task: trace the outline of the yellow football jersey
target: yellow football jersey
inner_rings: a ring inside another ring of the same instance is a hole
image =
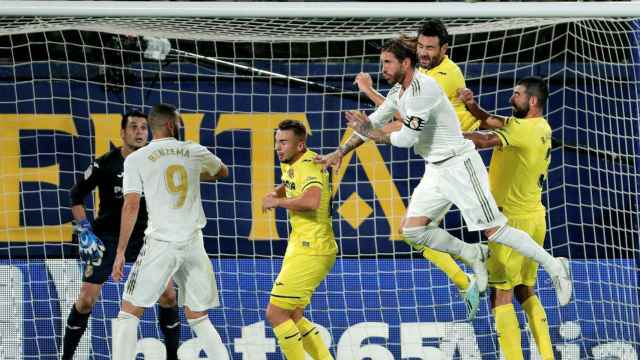
[[[545,209],[541,201],[541,195],[543,183],[547,175],[551,152],[551,128],[543,117],[522,119],[511,117],[506,120],[504,128],[492,130],[499,138],[502,146],[493,150],[489,172],[491,191],[499,207],[508,215],[533,215],[538,212],[544,212]]]
[[[321,164],[314,163],[313,159],[318,154],[308,149],[294,164],[281,164],[282,175],[281,180],[285,185],[287,198],[294,198],[303,194],[305,190],[315,186],[322,189],[321,202],[319,208],[313,211],[289,211],[291,230],[286,254],[328,255],[337,253],[337,247],[332,228],[330,208],[332,194],[329,171],[325,170]]]
[[[442,88],[452,104],[455,110],[463,132],[472,131],[478,128],[480,124],[479,120],[474,117],[466,108],[464,104],[457,96],[457,90],[466,87],[465,81],[462,73],[459,67],[445,55],[445,57],[439,65],[429,70],[424,69],[419,67],[419,71],[435,79]]]

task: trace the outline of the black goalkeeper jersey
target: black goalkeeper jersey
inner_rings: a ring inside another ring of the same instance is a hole
[[[117,241],[119,234],[122,208],[124,200],[122,191],[124,158],[119,147],[94,160],[84,173],[84,177],[74,185],[70,192],[72,205],[82,205],[86,196],[95,188],[99,188],[99,207],[98,216],[93,222],[94,233],[98,236],[105,234]],[[145,200],[142,196],[137,220],[129,242],[143,241],[148,218]]]

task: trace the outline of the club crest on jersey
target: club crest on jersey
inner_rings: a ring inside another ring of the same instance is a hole
[[[424,120],[418,117],[414,116],[404,120],[404,125],[415,131],[421,131],[424,126]]]
[[[294,176],[294,172],[293,168],[289,168],[287,172],[287,175],[291,178],[295,177]]]

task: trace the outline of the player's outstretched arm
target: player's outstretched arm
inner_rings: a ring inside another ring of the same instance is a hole
[[[343,156],[358,147],[362,145],[365,141],[362,136],[355,133],[353,133],[344,144],[340,145],[337,149],[332,152],[328,154],[322,155],[318,155],[314,158],[314,162],[318,163],[323,165],[325,169],[329,167],[333,168],[336,172],[340,168]]]
[[[354,82],[358,87],[359,91],[363,93],[374,103],[376,107],[380,107],[385,101],[385,97],[380,93],[373,87],[373,83],[370,75],[361,71],[356,77]],[[396,112],[394,116],[394,122],[397,123],[402,124],[402,121],[400,113]]]
[[[458,98],[464,103],[466,107],[473,116],[481,121],[480,126],[481,129],[493,129],[500,128],[504,126],[505,118],[497,115],[493,115],[489,113],[485,110],[476,102],[474,98],[474,94],[471,89],[466,88],[458,89]]]
[[[123,274],[125,258],[124,255],[130,239],[130,237],[137,219],[140,203],[141,195],[138,193],[132,192],[124,195],[124,202],[121,217],[121,224],[118,243],[115,260],[112,271],[112,277],[115,282],[119,282]]]
[[[353,129],[357,133],[361,136],[368,138],[378,143],[390,143],[390,133],[382,129],[378,129],[374,128],[372,124],[364,113],[359,111],[348,111],[345,115],[347,122],[347,126]]]
[[[376,106],[381,106],[386,98],[381,94],[373,87],[373,83],[370,75],[361,71],[356,77],[353,84],[356,84],[360,92],[364,93]]]
[[[497,134],[491,131],[477,131],[473,132],[466,132],[462,135],[467,139],[472,140],[477,148],[481,149],[482,148],[486,148],[498,146],[502,145],[500,140]]]

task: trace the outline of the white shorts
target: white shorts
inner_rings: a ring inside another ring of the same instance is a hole
[[[469,231],[476,231],[501,226],[507,223],[506,217],[500,212],[490,191],[488,176],[484,163],[477,151],[471,151],[458,155],[437,165],[431,164],[426,165],[424,176],[412,193],[406,216],[411,217],[425,216],[434,221],[441,219],[449,209],[451,204],[455,204],[460,210]]]
[[[147,237],[144,245],[130,273],[126,283],[123,299],[138,307],[149,307],[154,305],[164,291],[171,276],[178,288],[178,302],[180,306],[187,306],[193,311],[202,311],[219,306],[218,290],[211,262],[206,253],[204,247],[202,234],[200,233],[190,241],[178,243],[157,240]]]

